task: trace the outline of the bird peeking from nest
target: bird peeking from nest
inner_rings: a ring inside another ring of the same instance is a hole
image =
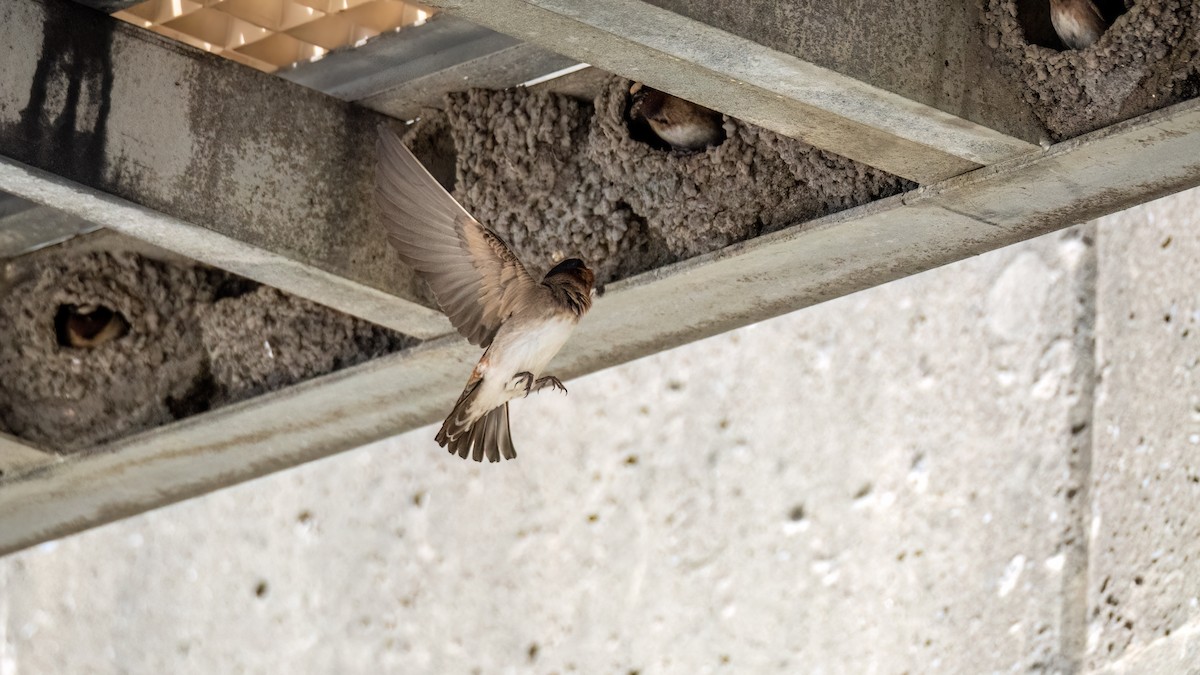
[[[1057,34],[1067,47],[1074,50],[1084,49],[1095,43],[1109,26],[1092,0],[1050,0],[1051,22]]]
[[[643,121],[657,137],[674,149],[683,151],[694,152],[719,144],[725,139],[721,113],[717,112],[639,83],[634,83],[630,90],[631,102],[629,114],[631,121]]]
[[[500,236],[476,220],[437,182],[393,132],[382,126],[377,147],[376,198],[392,243],[404,261],[426,281],[454,327],[473,344],[486,348],[456,403],[435,438],[439,445],[466,459],[497,461],[516,457],[509,426],[508,402],[549,387],[567,392],[559,378],[542,373],[590,308],[595,292],[595,274],[577,257],[561,261],[537,282]]]
[[[122,337],[128,333],[130,326],[124,316],[103,305],[63,305],[58,311],[55,322],[55,326],[59,344],[78,349],[88,349],[97,347]]]

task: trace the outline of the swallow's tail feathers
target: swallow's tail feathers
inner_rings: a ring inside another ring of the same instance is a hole
[[[474,421],[470,416],[469,410],[478,395],[482,379],[472,379],[464,389],[454,407],[444,422],[435,438],[439,446],[446,447],[450,442],[451,452],[455,452],[453,441],[467,436]]]
[[[466,429],[459,428],[458,434],[454,435],[447,430],[455,416],[453,412],[437,436],[439,444],[447,447],[448,451],[465,459],[469,456],[477,462],[481,462],[485,456],[491,462],[498,462],[501,458],[514,459],[516,454],[511,437],[508,413],[508,404],[504,403],[477,420]]]
[[[487,413],[472,429],[472,436],[476,435],[474,430],[482,428],[478,435],[483,447],[475,446],[473,458],[477,461],[481,461],[481,454],[485,455],[490,462],[499,462],[502,456],[506,460],[516,458],[515,449],[512,442],[509,423],[508,406],[507,402]]]
[[[444,422],[435,439],[441,447],[446,447],[451,454],[456,454],[465,459],[470,455],[476,461],[481,461],[485,455],[492,463],[501,459],[514,459],[516,455],[510,433],[507,403],[493,409],[480,418],[471,418],[470,409],[478,396],[482,378],[469,384],[464,390],[454,408]]]

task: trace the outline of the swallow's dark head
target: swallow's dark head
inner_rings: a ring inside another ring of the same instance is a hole
[[[660,91],[645,86],[640,83],[635,83],[630,90],[630,103],[629,114],[632,119],[656,119],[660,116],[663,106],[667,99],[667,95]]]
[[[590,308],[595,290],[595,275],[581,259],[571,258],[559,263],[546,274],[542,283],[550,288],[557,298],[578,317],[586,313]]]
[[[590,293],[594,286],[595,280],[594,274],[580,258],[570,258],[560,262],[545,274],[544,280],[549,280],[553,277],[567,277],[575,280],[584,287],[586,291]]]
[[[571,258],[558,263],[544,277],[543,284],[550,288],[556,298],[568,309],[574,313],[576,317],[580,317],[590,309],[594,292],[595,275],[581,259]]]
[[[570,258],[562,261],[555,265],[552,269],[547,272],[546,276],[549,276],[574,270],[584,270],[588,269],[584,261],[578,258]]]

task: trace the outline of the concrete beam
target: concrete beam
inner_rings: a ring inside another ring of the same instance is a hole
[[[188,642],[187,669],[198,673],[400,670],[419,661],[433,672],[759,673],[1072,673],[1067,581],[1085,574],[1082,565],[1061,553],[1075,516],[1091,516],[1064,492],[1075,482],[1069,415],[1075,353],[1062,338],[1090,325],[1076,302],[1080,264],[1093,248],[1066,232],[937,270],[572,382],[570,396],[540,394],[513,405],[513,433],[521,454],[517,463],[478,466],[430,450],[430,428],[3,559],[14,673],[85,673],[110,644],[127,673],[161,673]],[[103,619],[134,595],[139,601],[112,621]],[[504,612],[478,611],[483,598]],[[312,635],[345,636],[313,644]]]
[[[639,0],[607,0],[585,3],[562,0],[434,0],[431,4],[471,20],[559,52],[567,56],[662,89],[739,118],[925,185],[1036,150],[1037,132],[1025,123],[1016,126],[1023,135],[1017,137],[871,84]],[[878,20],[887,20],[891,13],[879,13]]]
[[[424,300],[423,287],[388,246],[374,215],[372,195],[376,125],[388,119],[277,78],[176,43],[72,3],[43,0],[11,0],[0,4],[0,42],[9,47],[0,69],[0,188],[354,315],[423,338],[446,333],[450,324]]]
[[[278,74],[283,78],[400,119],[414,119],[424,107],[440,107],[445,93],[475,86],[499,89],[515,86],[574,65],[571,59],[454,16],[435,14],[425,24],[383,34],[358,47],[332,53],[319,60],[300,64]]]
[[[1020,158],[937,185],[822,218],[613,284],[551,368],[561,376],[574,377],[977,254],[1200,184],[1200,100],[1194,100],[1055,146],[1040,155]],[[12,551],[421,426],[444,416],[479,352],[454,336],[256,399],[219,410],[78,455],[37,472],[0,480],[0,552]],[[441,452],[430,440],[429,452]]]

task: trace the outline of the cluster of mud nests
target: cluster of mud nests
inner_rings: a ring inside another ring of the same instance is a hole
[[[456,195],[471,212],[506,238],[537,272],[560,259],[574,254],[592,263],[601,282],[623,277],[914,187],[912,183],[731,118],[723,118],[724,141],[702,152],[687,153],[632,139],[628,116],[630,82],[615,77],[592,104],[563,95],[525,90],[473,91],[450,95],[446,111],[425,118],[407,140],[440,178],[458,183]],[[42,256],[0,300],[0,428],[41,446],[65,452],[76,451],[402,349],[412,339],[213,269],[123,253],[66,253]]]
[[[473,90],[448,96],[444,111],[425,116],[406,140],[423,161],[451,149],[456,157],[454,195],[479,219],[504,237],[534,271],[543,271],[560,258],[578,256],[592,264],[600,281],[606,282],[711,251],[757,235],[911,189],[913,183],[727,116],[723,119],[724,141],[694,154],[672,150],[636,139],[628,120],[630,81],[614,77],[592,104],[563,95],[520,88],[505,91]]]
[[[30,266],[0,300],[0,428],[40,446],[64,452],[76,451],[346,367],[409,346],[413,339],[230,274],[202,266],[165,262],[130,253],[88,253],[44,256]]]
[[[1095,2],[1111,25],[1098,42],[1085,50],[1066,50],[1052,28],[1048,0],[978,0],[982,2],[985,39],[996,54],[999,66],[1011,77],[1055,140],[1062,140],[1190,98],[1200,95],[1200,4],[1192,0],[1099,0]]]

